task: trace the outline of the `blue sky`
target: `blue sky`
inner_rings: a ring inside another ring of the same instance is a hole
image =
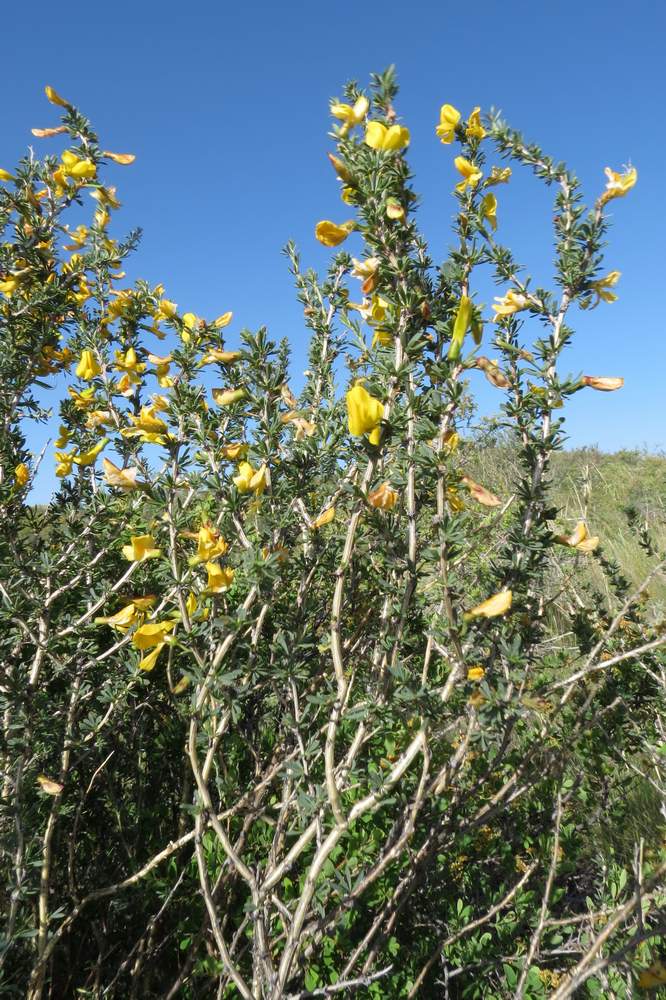
[[[665,204],[663,126],[665,6],[657,2],[500,0],[464,4],[387,1],[375,4],[189,2],[182,4],[119,1],[63,10],[54,4],[13,5],[5,15],[3,127],[0,136],[0,165],[10,169],[32,141],[40,151],[61,149],[60,140],[33,140],[28,129],[54,124],[56,111],[42,95],[48,82],[91,117],[106,148],[137,154],[134,166],[113,168],[123,208],[115,217],[115,236],[141,224],[145,236],[129,273],[162,283],[181,308],[210,318],[232,308],[231,345],[239,328],[267,324],[273,338],[288,337],[293,347],[294,383],[305,366],[305,333],[281,248],[289,237],[298,243],[304,264],[324,268],[330,253],[316,243],[312,230],[319,218],[347,219],[327,157],[328,97],[340,94],[347,78],[366,83],[370,72],[396,63],[401,89],[396,108],[413,135],[409,155],[421,201],[418,217],[436,259],[445,257],[455,205],[453,155],[433,134],[441,103],[451,102],[467,114],[474,105],[500,108],[511,123],[577,171],[591,202],[604,185],[604,166],[636,165],[639,184],[626,198],[614,201],[607,266],[622,271],[617,303],[572,316],[579,333],[566,359],[571,371],[625,376],[625,390],[611,394],[579,392],[568,409],[569,443],[611,449],[666,446],[664,388],[666,354],[663,317]],[[499,188],[499,236],[540,281],[549,282],[551,258],[550,197],[526,172],[516,170],[510,186]],[[497,405],[497,391],[476,380],[482,413]],[[39,500],[51,490],[50,454],[35,496]],[[46,438],[43,428],[34,437],[35,448]]]

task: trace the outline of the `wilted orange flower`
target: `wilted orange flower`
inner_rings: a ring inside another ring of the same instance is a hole
[[[499,498],[464,474],[462,481],[468,489],[472,497],[484,506],[492,507],[496,507],[501,505]]]
[[[599,391],[603,391],[608,392],[617,390],[624,386],[624,378],[620,377],[594,376],[584,375],[582,381],[584,385]]]
[[[593,552],[599,545],[599,536],[590,536],[589,531],[585,522],[580,521],[570,536],[557,535],[554,539],[558,543],[585,553]]]
[[[368,502],[373,508],[384,510],[391,510],[397,502],[399,494],[392,488],[388,482],[383,482],[375,489],[368,493]]]
[[[136,467],[125,468],[121,469],[108,459],[104,458],[102,462],[105,481],[110,485],[128,492],[138,489],[142,485],[137,482],[138,468]]]
[[[475,366],[483,371],[486,377],[495,387],[502,388],[508,388],[510,384],[509,380],[499,367],[496,361],[481,356],[476,359]]]

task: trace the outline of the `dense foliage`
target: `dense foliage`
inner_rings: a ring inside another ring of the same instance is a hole
[[[650,575],[631,585],[586,525],[557,512],[552,493],[552,457],[563,445],[563,405],[574,392],[619,389],[618,376],[570,376],[561,370],[574,310],[612,302],[619,273],[601,274],[608,204],[632,189],[637,171],[607,171],[607,187],[588,209],[575,175],[495,117],[443,106],[436,133],[459,173],[451,249],[444,263],[434,262],[415,224],[406,127],[396,122],[394,75],[389,71],[332,104],[335,172],[350,221],[317,223],[316,238],[333,249],[360,232],[360,260],[336,249],[325,277],[303,268],[293,245],[286,252],[310,338],[308,372],[297,397],[289,384],[289,345],[245,329],[233,351],[224,343],[231,312],[211,322],[179,309],[160,286],[123,284],[122,264],[138,240],[110,236],[117,193],[104,178],[134,158],[104,151],[88,120],[49,87],[46,95],[63,113],[60,127],[33,131],[42,140],[63,135],[65,151],[0,171],[0,468],[0,619],[2,738],[1,995],[117,997],[407,997],[627,997],[665,981],[658,963],[665,920],[664,630],[649,589],[665,568],[654,523],[664,509],[628,511]],[[553,289],[535,287],[501,241],[501,189],[521,167],[554,191],[555,277]],[[495,386],[510,460],[503,476],[462,431],[477,378]],[[43,460],[55,459],[60,488],[45,509],[30,504],[29,491],[39,460],[26,445],[31,422],[46,419],[49,405],[60,405],[60,436]],[[501,291],[491,311],[478,300],[476,277],[490,273]]]

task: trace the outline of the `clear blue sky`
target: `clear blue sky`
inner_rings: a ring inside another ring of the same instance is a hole
[[[318,219],[348,217],[327,159],[328,101],[350,77],[365,83],[370,72],[396,63],[402,89],[396,107],[413,134],[409,154],[422,200],[419,217],[435,258],[445,256],[454,209],[452,147],[441,146],[433,132],[441,103],[451,102],[467,114],[475,104],[499,107],[510,122],[576,170],[592,200],[604,185],[603,167],[633,163],[639,170],[638,186],[625,198],[614,202],[607,266],[622,271],[618,303],[575,315],[579,334],[566,359],[574,373],[625,375],[625,390],[611,394],[580,392],[571,403],[567,424],[570,445],[596,444],[607,450],[635,447],[662,448],[666,443],[664,306],[666,209],[663,129],[665,6],[653,0],[557,0],[480,0],[474,4],[388,0],[372,4],[192,2],[178,5],[150,0],[72,6],[13,4],[4,15],[3,100],[0,165],[10,169],[32,140],[39,150],[61,148],[61,140],[33,140],[28,129],[54,124],[57,112],[42,95],[48,82],[91,117],[106,148],[137,154],[134,166],[113,168],[123,208],[115,217],[115,235],[141,224],[145,235],[130,273],[164,283],[168,294],[184,310],[211,317],[231,308],[235,313],[229,343],[241,327],[267,324],[273,337],[287,336],[293,344],[295,385],[305,364],[305,334],[281,249],[288,238],[297,240],[305,264],[323,267],[330,254],[314,240],[313,227]],[[500,236],[542,282],[550,279],[549,198],[526,173],[515,171],[511,185],[498,189]],[[496,391],[478,384],[483,412],[497,403]],[[40,499],[51,484],[51,455],[37,492]]]

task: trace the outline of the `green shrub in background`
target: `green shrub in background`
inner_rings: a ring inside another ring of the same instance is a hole
[[[272,343],[265,329],[241,332],[238,350],[224,343],[231,312],[210,321],[180,310],[160,286],[123,283],[122,266],[138,240],[109,235],[117,198],[110,177],[134,158],[104,151],[87,119],[49,87],[46,96],[63,111],[60,127],[35,131],[40,138],[62,135],[63,151],[0,173],[0,368],[2,743],[2,995],[31,997],[396,997],[626,997],[666,980],[659,963],[665,898],[664,631],[651,599],[663,568],[657,511],[632,510],[629,519],[647,561],[647,578],[631,586],[582,517],[557,514],[550,475],[563,441],[563,405],[574,392],[619,389],[616,375],[568,376],[561,367],[575,309],[612,301],[619,274],[602,270],[608,203],[632,189],[637,171],[607,171],[607,186],[588,209],[575,176],[498,119],[444,105],[436,131],[459,176],[452,248],[445,262],[434,262],[414,222],[407,128],[397,122],[392,70],[332,105],[335,168],[345,211],[316,225],[317,239],[334,250],[355,230],[364,238],[360,260],[336,249],[325,277],[304,269],[293,245],[286,252],[311,339],[305,385],[296,397],[288,381],[289,345]],[[520,167],[554,191],[555,284],[537,289],[501,241],[502,189]],[[483,469],[484,450],[461,434],[475,379],[486,377],[496,389],[512,451],[505,482]],[[62,486],[46,508],[30,506],[27,492],[39,461],[25,445],[28,422],[45,419],[45,389],[65,383],[59,438],[43,459],[54,462]],[[479,301],[474,280],[485,268],[500,287],[492,310]]]

